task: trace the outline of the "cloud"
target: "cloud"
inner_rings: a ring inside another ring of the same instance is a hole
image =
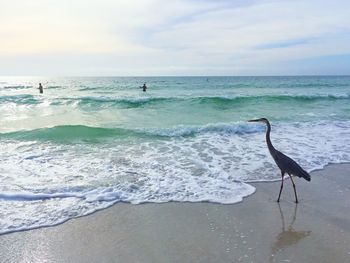
[[[236,1],[176,0],[172,1],[154,0],[115,1],[111,0],[89,1],[78,0],[72,1],[38,0],[34,1],[15,0],[0,2],[0,40],[1,70],[24,72],[18,64],[29,66],[35,64],[35,58],[40,58],[43,66],[35,69],[50,74],[148,75],[201,74],[205,75],[274,74],[289,74],[281,69],[279,65],[289,63],[297,67],[293,61],[330,56],[350,55],[350,3],[346,1],[290,1]],[[65,63],[71,63],[70,67],[63,68]],[[11,69],[8,63],[11,59]]]

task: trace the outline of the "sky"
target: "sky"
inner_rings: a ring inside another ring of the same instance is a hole
[[[123,76],[224,75],[228,76],[243,75],[350,75],[350,1],[346,0],[255,0],[96,0],[0,0],[0,75],[75,76]]]

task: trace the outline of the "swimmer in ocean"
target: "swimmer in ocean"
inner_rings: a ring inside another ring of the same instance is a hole
[[[40,94],[43,94],[43,88],[41,83],[39,83],[39,87],[38,87]]]
[[[144,83],[142,87],[139,87],[143,89],[143,92],[146,92],[147,88],[146,83]]]

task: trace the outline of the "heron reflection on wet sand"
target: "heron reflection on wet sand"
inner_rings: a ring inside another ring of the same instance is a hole
[[[284,176],[286,172],[292,181],[295,197],[295,202],[298,203],[298,200],[296,191],[296,187],[293,180],[292,175],[303,178],[308,181],[312,180],[311,179],[310,175],[304,170],[292,159],[281,152],[275,149],[271,142],[270,138],[271,126],[267,118],[262,118],[258,119],[249,120],[248,122],[261,122],[267,124],[266,137],[266,142],[270,153],[278,167],[280,168],[282,177],[280,190],[277,202],[279,202],[281,194],[283,188]]]
[[[296,231],[293,226],[297,216],[297,204],[295,204],[294,213],[293,212],[293,217],[287,228],[286,228],[284,216],[281,207],[279,203],[278,202],[278,206],[281,218],[282,223],[282,227],[281,232],[277,235],[276,240],[272,246],[271,249],[271,255],[269,261],[270,262],[275,262],[276,258],[275,257],[276,255],[279,251],[296,244],[303,239],[311,234],[311,231]]]

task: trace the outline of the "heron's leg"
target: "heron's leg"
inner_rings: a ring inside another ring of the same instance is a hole
[[[295,202],[298,203],[298,200],[296,191],[296,187],[291,175],[289,173],[289,176],[292,182],[295,196]]]
[[[283,180],[285,172],[281,171],[281,177],[282,177],[280,190],[279,195],[277,201],[278,203],[280,200],[280,198],[283,187],[283,181],[285,180]]]

